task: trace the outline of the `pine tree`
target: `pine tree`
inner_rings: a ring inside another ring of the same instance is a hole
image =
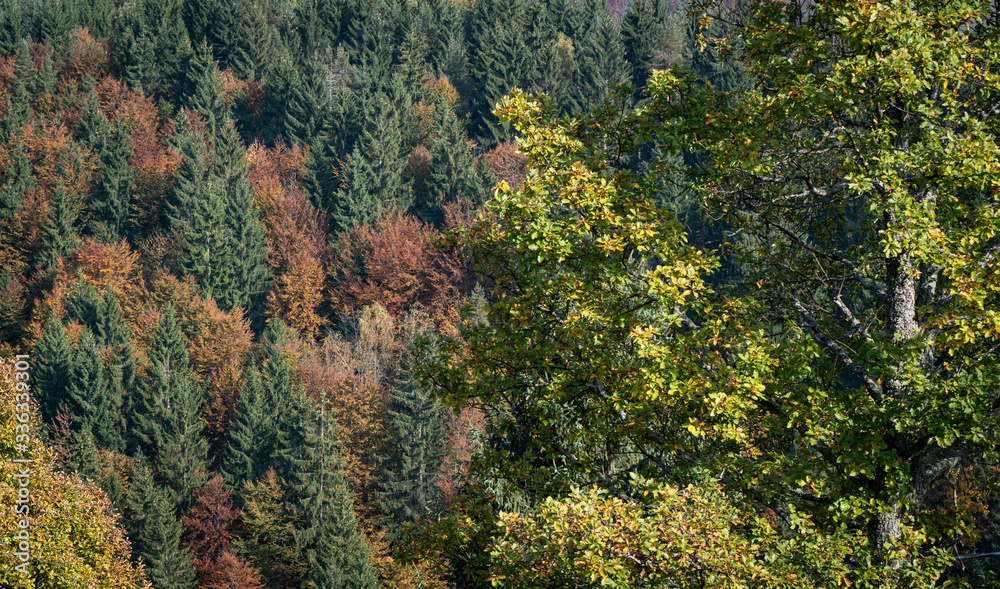
[[[266,262],[268,250],[263,226],[259,219],[258,212],[249,180],[246,153],[232,121],[227,119],[221,127],[213,156],[214,164],[214,175],[217,179],[219,189],[225,193],[225,223],[229,240],[228,249],[231,256],[231,271],[229,283],[218,298],[221,308],[228,310],[238,306],[244,308],[253,324],[258,324],[270,269]]]
[[[694,47],[691,52],[691,60],[690,69],[709,85],[725,92],[736,92],[749,90],[752,84],[752,77],[743,63],[737,58],[746,43],[742,35],[740,22],[745,19],[749,10],[744,0],[733,3],[733,8],[729,15],[731,22],[725,23],[720,19],[710,19],[707,30],[695,30],[696,23],[690,23],[687,33],[688,40],[693,46],[699,33],[709,38],[729,38],[729,48],[724,51],[714,44],[710,44],[704,47]]]
[[[424,32],[421,27],[419,21],[415,20],[411,25],[400,51],[400,62],[399,71],[408,93],[414,98],[421,97],[424,81],[431,74],[427,64],[429,49]]]
[[[472,81],[470,80],[468,50],[465,34],[461,27],[456,27],[447,33],[444,49],[439,59],[438,69],[456,89],[461,96],[471,97],[473,92],[471,88]]]
[[[206,134],[209,138],[215,138],[218,134],[224,120],[229,118],[229,105],[226,98],[218,65],[212,58],[212,51],[206,43],[198,49],[188,67],[188,75],[189,83],[193,88],[193,93],[189,101],[190,108],[199,113],[205,122]]]
[[[69,445],[66,449],[66,453],[62,457],[61,464],[62,468],[69,472],[74,472],[83,477],[96,482],[100,481],[100,472],[97,449],[94,437],[89,429],[85,427],[78,427],[72,431]]]
[[[246,377],[230,423],[230,436],[226,449],[224,471],[231,486],[236,489],[242,489],[245,483],[258,481],[272,466],[271,462],[274,449],[276,432],[274,426],[274,407],[268,404],[268,392],[256,372],[250,371]]]
[[[357,78],[357,71],[350,61],[349,54],[341,44],[335,52],[328,48],[325,54],[324,64],[326,69],[327,85],[330,91],[330,102],[327,120],[328,130],[327,152],[338,157],[348,153],[353,147],[360,132],[363,121],[358,109],[362,108],[356,92]],[[322,180],[331,188],[335,184],[332,178]],[[327,165],[333,162],[323,162]]]
[[[208,479],[208,443],[201,434],[205,424],[201,418],[205,403],[202,395],[180,396],[176,401],[170,421],[170,426],[164,430],[164,438],[158,449],[155,462],[159,475],[169,487],[171,497],[181,509],[185,509],[190,505],[194,491],[204,485]]]
[[[124,420],[121,410],[121,398],[110,394],[108,381],[99,345],[90,329],[85,328],[74,357],[63,402],[57,404],[57,410],[72,416],[77,432],[91,437],[89,441],[96,444],[100,447],[119,452],[124,450]]]
[[[111,132],[111,126],[104,114],[99,110],[99,100],[95,91],[91,90],[87,100],[87,104],[82,115],[75,128],[79,141],[95,154],[102,155]]]
[[[480,203],[484,201],[483,187],[476,173],[476,162],[471,153],[469,142],[459,120],[451,109],[442,104],[436,107],[436,132],[431,145],[431,165],[430,178],[427,184],[427,200],[416,205],[417,212],[424,221],[439,226],[443,221],[443,206],[462,198],[473,203]]]
[[[275,27],[269,23],[259,4],[248,0],[235,0],[219,4],[211,32],[212,42],[221,67],[230,70],[239,78],[253,77],[258,79],[266,77],[276,59],[281,42]]]
[[[93,286],[82,279],[78,280],[68,287],[64,300],[65,318],[67,322],[75,320],[92,331],[96,331],[99,311],[101,300]]]
[[[115,67],[118,77],[126,81],[131,88],[145,94],[151,94],[160,88],[162,79],[160,69],[156,58],[157,54],[154,42],[138,22],[130,26],[122,26],[123,31],[115,47]]]
[[[648,79],[658,53],[662,48],[669,32],[666,27],[668,18],[667,9],[663,0],[636,0],[629,7],[621,23],[621,35],[625,52],[625,57],[631,67],[633,84],[639,87],[643,87]]]
[[[147,577],[157,589],[193,589],[197,585],[190,554],[180,547],[181,526],[174,514],[174,506],[164,489],[154,482],[152,472],[140,455],[137,460],[127,499],[128,508],[126,520],[135,555],[142,558],[145,563]]]
[[[39,266],[53,271],[59,259],[68,256],[80,243],[75,225],[76,221],[76,213],[70,205],[65,186],[60,184],[55,187],[50,202],[49,221],[45,228],[42,240],[43,247],[39,255]]]
[[[302,76],[300,82],[292,86],[290,97],[284,113],[284,140],[289,147],[300,146],[309,148],[309,158],[307,171],[301,181],[315,207],[324,210],[329,207],[333,190],[331,173],[333,156],[330,152],[332,104],[330,87],[328,83],[328,71],[319,55],[305,62],[300,70]]]
[[[297,145],[305,147],[313,147],[325,144],[328,140],[328,120],[330,96],[326,72],[318,54],[306,61],[300,69],[300,78],[292,90],[285,112],[285,126],[283,134],[286,144],[290,147]]]
[[[78,16],[77,22],[79,26],[87,28],[91,34],[98,38],[108,39],[114,34],[114,21],[116,13],[115,0],[83,0],[77,4]]]
[[[336,45],[339,34],[340,14],[339,3],[329,0],[305,0],[295,4],[295,33],[297,37],[298,54],[299,62],[303,63],[322,53],[328,47]],[[332,8],[337,16],[330,22],[325,22],[321,12],[325,8]]]
[[[121,419],[120,426],[121,430],[121,443],[112,449],[124,453],[128,448],[128,423],[129,417],[135,414],[136,406],[140,401],[136,385],[136,374],[137,370],[134,347],[130,339],[126,339],[124,343],[114,347],[114,351],[107,362],[107,395],[113,411],[116,406]]]
[[[257,480],[269,469],[274,469],[284,478],[291,468],[288,456],[298,451],[300,432],[301,393],[294,388],[291,366],[283,350],[289,336],[288,329],[280,319],[275,319],[264,330],[261,349],[262,363],[260,376],[252,371],[248,376],[238,401],[230,431],[230,439],[225,460],[225,471],[230,482],[238,488],[247,482]]]
[[[130,331],[125,323],[119,303],[112,288],[109,284],[103,295],[96,312],[96,334],[98,338],[99,345],[117,347],[126,345],[131,337]]]
[[[571,98],[574,107],[581,111],[586,111],[592,106],[601,102],[609,96],[613,87],[631,81],[629,65],[625,58],[625,51],[617,21],[606,9],[598,18],[592,31],[584,40],[579,52],[578,80]]]
[[[0,54],[6,56],[15,54],[20,41],[31,34],[28,26],[30,20],[27,16],[24,2],[5,2],[0,7]]]
[[[35,390],[38,397],[42,415],[46,422],[52,422],[60,405],[66,403],[67,390],[69,385],[70,372],[73,364],[72,350],[61,320],[52,314],[45,322],[41,338],[36,345],[34,375],[36,385]]]
[[[33,36],[43,42],[58,39],[70,30],[75,24],[71,10],[73,4],[61,2],[42,2],[35,5],[33,29]]]
[[[351,16],[347,21],[342,39],[346,43],[352,59],[366,69],[374,73],[379,83],[392,74],[392,60],[395,43],[393,25],[398,24],[398,20],[393,18],[393,12],[390,2],[386,0],[372,0],[356,3],[350,12]]]
[[[231,283],[233,268],[232,242],[226,221],[226,207],[225,196],[217,178],[213,173],[203,189],[200,200],[194,203],[193,218],[184,233],[184,244],[181,261],[182,267],[186,273],[194,278],[204,297],[221,298],[225,296]]]
[[[188,111],[182,110],[177,119],[177,127],[170,146],[182,156],[183,160],[177,172],[176,180],[172,196],[165,206],[165,221],[172,230],[186,233],[193,221],[196,204],[207,198],[208,185],[207,178],[209,169],[208,154],[205,144],[195,128]]]
[[[133,154],[132,139],[126,126],[120,122],[112,130],[102,150],[99,168],[99,183],[94,192],[90,204],[92,231],[95,235],[104,236],[107,241],[117,241],[125,235],[129,216],[129,212],[136,172],[128,163]]]
[[[534,71],[534,60],[528,37],[528,3],[524,0],[479,0],[476,4],[475,12],[471,19],[471,33],[470,37],[472,70],[476,73],[473,78],[475,93],[472,97],[474,126],[477,137],[490,144],[502,143],[510,138],[509,128],[499,126],[492,112],[495,104],[515,86],[525,88],[536,78]]]
[[[191,41],[194,46],[199,46],[208,42],[212,24],[215,20],[219,0],[186,0],[183,9],[183,17]]]
[[[301,455],[297,460],[293,478],[290,482],[291,499],[294,503],[299,524],[299,531],[296,538],[309,565],[306,578],[315,588],[373,588],[378,586],[374,570],[370,564],[368,547],[357,527],[357,518],[353,508],[353,500],[343,475],[343,467],[333,443],[335,427],[327,419],[325,410],[321,409],[318,421],[309,425]]]
[[[400,380],[392,395],[392,408],[389,413],[391,428],[390,441],[391,453],[383,465],[384,469],[378,494],[382,509],[397,526],[405,522],[426,518],[430,515],[436,492],[436,477],[444,456],[445,425],[441,414],[443,407],[429,392],[418,385],[411,374],[407,373]]]
[[[19,210],[28,189],[35,185],[35,181],[32,171],[31,163],[25,151],[17,144],[12,151],[9,165],[6,171],[7,181],[0,190],[0,221],[14,216]]]
[[[404,171],[407,164],[403,147],[403,115],[409,111],[408,103],[399,78],[394,76],[390,94],[377,94],[368,98],[365,108],[365,123],[343,175],[340,195],[330,215],[338,229],[345,230],[355,221],[366,225],[378,218],[385,209],[409,210],[412,205],[413,196],[409,185],[404,178]]]
[[[246,483],[240,490],[244,504],[242,516],[244,524],[233,544],[238,553],[247,556],[261,573],[269,587],[299,587],[307,570],[301,551],[295,540],[296,531],[295,520],[285,494],[274,471],[269,471],[258,483]]]
[[[192,45],[182,15],[182,0],[144,0],[147,30],[152,31],[157,65],[162,76],[162,87],[158,90],[164,95],[172,93],[177,96],[183,88],[186,78],[187,64],[193,53]]]
[[[334,230],[345,232],[356,222],[363,225],[371,224],[377,219],[381,211],[381,206],[372,187],[372,179],[375,173],[370,162],[360,153],[360,149],[356,147],[351,155],[347,157],[341,174],[342,183],[336,201],[330,213]]]
[[[103,362],[97,343],[91,331],[85,328],[76,352],[67,390],[66,403],[58,409],[73,416],[74,423],[79,425],[80,430],[87,432],[94,437],[94,440],[99,446],[118,451],[123,449],[122,431],[123,423],[120,406],[115,407],[108,395]]]
[[[0,127],[0,138],[7,140],[19,134],[24,125],[31,117],[31,104],[34,98],[32,90],[36,83],[38,72],[34,65],[27,40],[22,38],[18,43],[15,56],[13,85],[6,99],[6,111]]]
[[[208,445],[201,435],[204,425],[201,418],[205,403],[204,393],[196,382],[188,361],[185,338],[177,324],[172,306],[167,305],[154,336],[150,357],[151,364],[150,379],[145,385],[136,417],[135,433],[143,450],[154,455],[157,471],[167,485],[170,497],[175,505],[187,505],[194,490],[204,484],[206,477]]]
[[[174,411],[179,398],[197,396],[194,375],[189,364],[186,338],[178,325],[173,307],[168,305],[163,309],[161,319],[154,333],[152,345],[149,353],[151,366],[148,379],[140,389],[141,397],[135,407],[136,411],[130,425],[144,453],[150,455],[165,438],[165,432],[175,418]]]
[[[99,443],[104,447],[120,453],[126,450],[125,437],[126,428],[125,417],[125,401],[133,392],[136,367],[130,332],[124,321],[118,302],[109,284],[98,308],[96,326],[97,346],[109,347],[112,351],[107,361],[105,377],[105,394],[98,406],[98,418],[93,428],[94,435]]]

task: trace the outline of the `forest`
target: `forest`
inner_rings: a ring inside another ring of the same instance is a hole
[[[975,587],[1000,587],[1000,273],[1000,5],[979,0],[4,0],[0,13],[0,588],[309,589]]]

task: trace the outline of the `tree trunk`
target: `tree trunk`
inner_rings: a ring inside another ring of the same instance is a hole
[[[902,509],[899,502],[895,502],[889,509],[878,514],[869,521],[869,541],[875,555],[876,562],[880,563],[885,562],[885,554],[887,547],[891,548],[894,543],[901,537]],[[892,570],[898,568],[903,564],[898,561],[886,562]]]

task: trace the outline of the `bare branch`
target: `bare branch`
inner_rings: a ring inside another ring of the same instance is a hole
[[[793,306],[803,319],[807,328],[814,340],[829,351],[846,366],[849,371],[862,380],[869,395],[878,405],[882,406],[883,398],[881,388],[875,380],[870,376],[865,368],[853,360],[839,344],[824,334],[818,324],[809,312],[794,295],[792,301]]]

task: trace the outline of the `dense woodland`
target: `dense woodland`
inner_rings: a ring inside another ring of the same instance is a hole
[[[997,477],[1000,216],[1000,99],[997,6],[987,2],[670,2],[660,0],[12,0],[0,5],[0,358],[30,354],[34,458],[32,575],[15,572],[14,540],[0,557],[0,585],[7,587],[299,588],[534,587],[932,587],[947,583],[993,586],[1000,529]],[[0,362],[0,442],[5,456],[16,456],[15,370],[5,359]],[[15,502],[15,466],[5,461],[0,474],[0,504]],[[17,519],[6,511],[0,519],[5,535]]]

